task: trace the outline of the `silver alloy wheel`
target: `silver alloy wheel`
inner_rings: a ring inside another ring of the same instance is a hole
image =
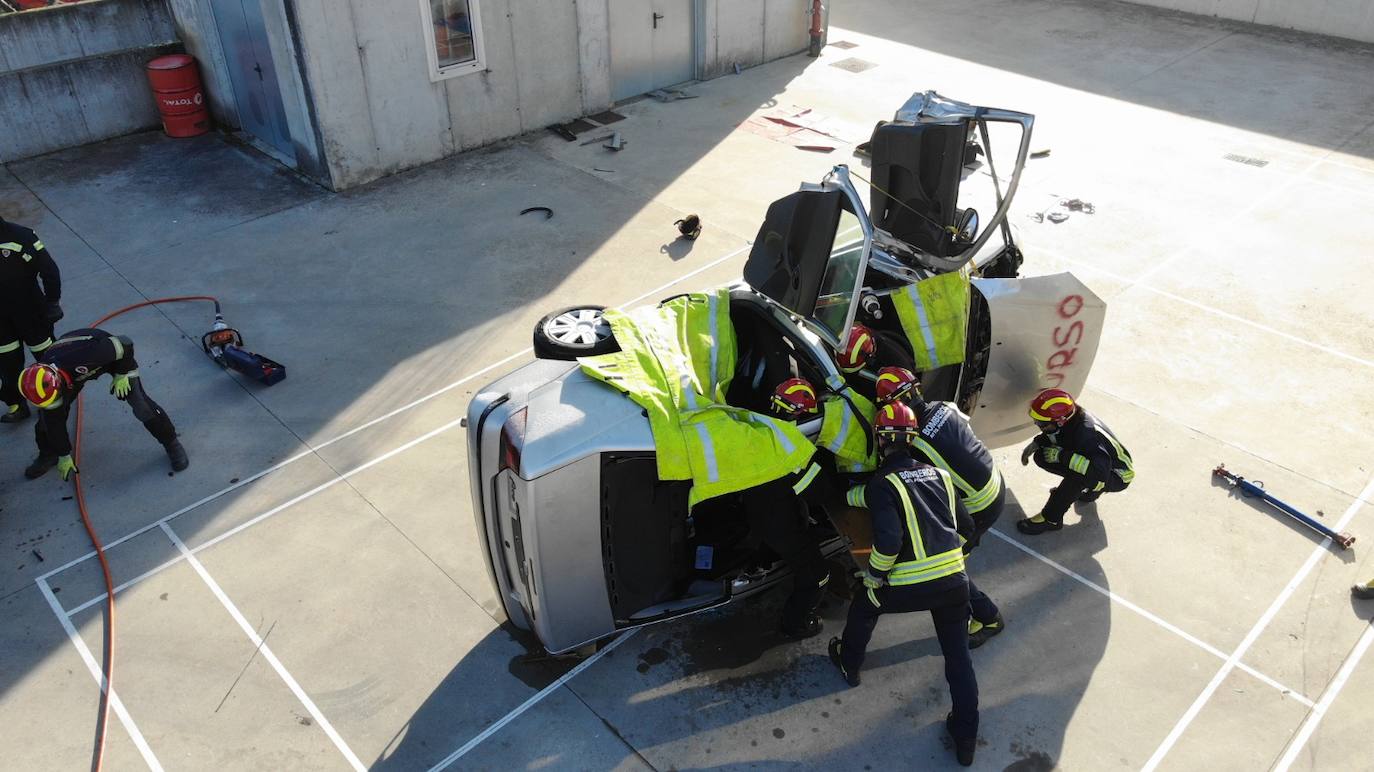
[[[558,343],[569,346],[592,346],[611,337],[612,333],[610,326],[606,321],[601,310],[588,308],[570,310],[555,317],[545,324],[544,331],[548,338]]]

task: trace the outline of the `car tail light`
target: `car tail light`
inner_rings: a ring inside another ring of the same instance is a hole
[[[523,408],[510,416],[503,426],[500,437],[499,450],[499,470],[510,469],[518,474],[520,463],[520,457],[524,442],[527,412],[527,408]]]

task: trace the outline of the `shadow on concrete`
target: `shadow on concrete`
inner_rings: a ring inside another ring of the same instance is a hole
[[[613,303],[625,298],[595,296],[598,285],[584,277],[569,285],[584,263],[646,209],[662,208],[662,232],[628,237],[659,266],[632,263],[638,292],[670,279],[739,245],[734,236],[706,234],[698,251],[670,248],[667,260],[654,253],[683,214],[549,158],[524,141],[448,159],[340,194],[322,191],[252,152],[212,136],[181,142],[149,132],[10,164],[0,194],[0,213],[22,215],[48,242],[60,266],[83,265],[64,282],[67,317],[58,332],[144,298],[213,293],[253,348],[286,364],[291,374],[284,383],[264,389],[215,368],[199,351],[199,337],[212,320],[207,306],[170,306],[136,312],[106,326],[134,338],[148,389],[176,421],[192,459],[191,470],[169,478],[157,448],[99,383],[86,391],[89,418],[82,470],[97,526],[106,542],[122,536],[301,451],[303,441],[319,443],[526,347],[533,322],[550,307],[576,300]],[[33,453],[31,426],[5,427],[0,512],[0,599],[22,597],[37,616],[24,624],[45,634],[14,639],[0,671],[0,695],[7,695],[35,666],[69,643],[39,598],[33,579],[90,549],[66,487],[52,476],[31,483],[18,478]],[[234,492],[172,523],[192,547],[460,414],[436,401]],[[514,682],[458,663],[398,747],[432,732],[435,742],[455,738],[454,712],[467,702],[513,707],[526,695]],[[714,114],[713,131],[696,132],[692,154],[680,145],[658,167],[679,175],[812,62],[793,56],[749,71],[746,89],[757,97],[732,100]],[[177,555],[171,544],[149,540],[135,560],[122,560],[119,546],[110,551],[117,583]],[[465,478],[424,481],[434,501],[466,503]],[[407,534],[422,553],[433,533],[458,540],[445,505],[425,533]],[[74,605],[89,596],[89,582],[58,574],[54,585],[72,584],[58,599]],[[519,217],[521,208],[553,206],[555,218]],[[452,394],[461,404],[484,380]],[[99,660],[98,632],[86,636]],[[85,574],[93,560],[71,570]]]
[[[941,654],[926,612],[882,618],[866,663],[864,684],[850,690],[825,655],[825,642],[843,629],[847,602],[829,594],[820,609],[827,628],[820,636],[800,643],[784,640],[774,629],[786,592],[774,591],[709,612],[649,627],[566,685],[618,737],[655,766],[687,769],[794,768],[801,762],[814,769],[956,768],[942,722],[950,704]],[[1002,607],[1008,631],[973,653],[981,692],[980,766],[1026,770],[1051,770],[1062,754],[1065,727],[1074,715],[1104,653],[1112,624],[1111,601],[990,536],[970,559],[970,571]],[[376,768],[403,769],[432,764],[482,730],[467,719],[471,685],[480,679],[471,656],[461,661],[409,721],[405,733]],[[1079,520],[1044,542],[1027,541],[1032,548],[1072,551],[1078,570],[1109,586],[1089,556],[1107,547],[1107,536],[1101,520],[1085,507]],[[1025,513],[1013,494],[997,527],[1007,533]],[[530,688],[552,682],[573,663],[549,661]],[[500,731],[520,734],[535,731],[532,717],[523,717]],[[1074,619],[1072,640],[1065,641],[1063,619]],[[1024,664],[1032,651],[1037,665],[1028,672]]]
[[[1318,147],[1374,158],[1374,138],[1368,131],[1367,107],[1374,98],[1374,85],[1366,75],[1374,65],[1374,46],[1338,39],[1251,25],[1120,2],[1099,3],[1086,0],[991,0],[922,2],[918,12],[899,0],[838,4],[832,14],[832,40],[851,30],[990,67],[1112,98]],[[1350,143],[1364,129],[1360,143]]]

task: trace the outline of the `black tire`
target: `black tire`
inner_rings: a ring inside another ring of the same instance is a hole
[[[547,315],[537,322],[533,331],[533,350],[537,358],[559,360],[574,360],[580,357],[597,355],[619,351],[620,347],[614,338],[609,325],[602,317],[605,306],[586,304],[559,309]]]

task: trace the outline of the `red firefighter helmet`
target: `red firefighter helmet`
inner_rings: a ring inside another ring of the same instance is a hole
[[[775,389],[771,399],[771,405],[775,411],[790,418],[795,418],[805,414],[817,412],[817,396],[814,388],[807,380],[800,378],[790,378],[780,383]]]
[[[874,432],[878,439],[890,442],[897,441],[908,443],[915,437],[918,431],[918,421],[914,411],[907,404],[900,402],[893,402],[880,407],[874,419]]]
[[[19,389],[25,399],[36,406],[41,408],[50,406],[60,398],[63,391],[71,385],[70,379],[57,365],[36,363],[24,369],[19,378]]]
[[[1061,427],[1076,414],[1076,407],[1073,397],[1067,392],[1061,389],[1049,388],[1042,391],[1030,401],[1029,415],[1037,424],[1042,425],[1052,424]]]
[[[870,359],[876,354],[877,348],[876,340],[871,330],[857,322],[851,328],[846,342],[839,356],[839,366],[844,372],[849,373],[857,372],[865,367]]]
[[[904,401],[914,392],[916,396],[920,395],[918,379],[912,371],[906,368],[891,366],[886,366],[880,369],[876,382],[876,398],[880,405],[898,401]]]

